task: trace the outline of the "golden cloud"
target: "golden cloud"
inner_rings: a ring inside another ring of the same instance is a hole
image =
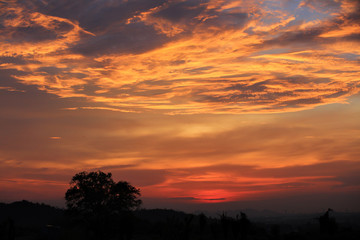
[[[39,89],[64,97],[83,97],[93,103],[101,103],[103,109],[128,112],[139,112],[150,111],[171,114],[214,113],[245,113],[297,111],[331,103],[345,102],[348,97],[359,92],[359,41],[356,30],[360,26],[350,18],[354,13],[349,6],[357,7],[357,1],[345,1],[341,4],[328,4],[329,9],[337,9],[337,14],[311,21],[298,20],[292,11],[285,8],[276,16],[271,12],[272,6],[245,3],[241,1],[213,1],[200,3],[188,1],[173,2],[149,7],[127,18],[113,19],[110,25],[101,31],[85,22],[89,26],[87,31],[78,20],[46,14],[35,7],[27,9],[20,3],[13,1],[2,5],[3,26],[0,53],[3,59],[0,68],[5,69],[15,69],[20,73],[12,75],[24,84],[37,85]],[[316,6],[316,1],[303,1],[297,9]]]

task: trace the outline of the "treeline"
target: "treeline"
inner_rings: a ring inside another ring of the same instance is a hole
[[[154,209],[150,210],[142,209],[121,212],[115,216],[102,216],[98,219],[94,218],[86,218],[82,215],[67,210],[55,208],[47,205],[22,201],[9,204],[0,204],[0,240],[6,240],[25,239],[29,240],[33,239],[76,240],[88,239],[121,240],[140,240],[144,239],[175,240],[227,240],[260,239],[278,240],[297,239],[360,239],[359,216],[354,214],[352,219],[338,222],[332,210],[330,209],[314,218],[310,218],[300,224],[292,225],[283,221],[269,223],[253,220],[244,213],[239,212],[238,216],[230,217],[224,212],[215,217],[209,217],[203,214],[188,214],[177,211],[165,209]]]
[[[254,221],[244,212],[240,212],[232,217],[223,212],[216,217],[210,217],[203,214],[188,214],[172,210],[163,210],[159,209],[151,210],[139,209],[142,203],[140,189],[133,186],[125,181],[113,181],[112,174],[100,171],[94,172],[81,172],[74,175],[70,182],[70,188],[65,192],[66,210],[56,208],[42,204],[36,204],[25,201],[9,204],[0,204],[0,239],[9,240],[21,239],[34,240],[150,240],[228,240],[267,239],[271,240],[304,239],[360,239],[359,225],[348,224],[341,226],[336,220],[333,214],[333,210],[329,209],[324,213],[310,219],[300,225],[294,226],[288,223],[263,223]]]

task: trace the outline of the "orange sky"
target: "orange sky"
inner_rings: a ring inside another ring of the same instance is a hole
[[[126,180],[141,189],[145,207],[172,207],[186,210],[200,208],[246,207],[283,209],[268,204],[275,199],[280,203],[289,203],[284,208],[305,210],[306,206],[299,199],[315,200],[313,210],[329,207],[354,210],[360,210],[355,203],[360,199],[360,180],[358,174],[360,167],[360,45],[359,0],[265,0],[257,1],[235,0],[162,0],[158,1],[136,0],[21,1],[13,0],[0,3],[0,202],[26,199],[64,205],[63,197],[72,176],[79,171],[103,170],[113,173],[115,180]]]

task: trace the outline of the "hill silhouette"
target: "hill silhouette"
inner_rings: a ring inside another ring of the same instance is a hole
[[[58,220],[62,217],[64,213],[63,209],[56,208],[42,203],[34,203],[24,200],[23,201],[19,201],[8,204],[0,203],[0,222],[2,222],[9,218],[13,219],[14,223],[15,221],[17,225],[32,227],[40,227],[49,224],[56,224]]]
[[[240,212],[235,216],[229,216],[225,211],[215,217],[210,217],[203,214],[190,214],[170,209],[139,209],[126,216],[120,221],[112,221],[108,215],[110,226],[102,239],[140,240],[145,239],[198,240],[232,240],[257,239],[360,239],[360,213],[337,213],[333,211],[314,214],[292,215],[287,216],[284,214],[261,218],[252,218]],[[47,205],[24,200],[7,204],[0,203],[0,240],[33,239],[47,240],[45,239],[64,240],[96,239],[95,233],[84,225],[84,219],[72,214],[65,210]],[[324,216],[330,224],[326,227],[336,222],[336,228],[324,230]]]

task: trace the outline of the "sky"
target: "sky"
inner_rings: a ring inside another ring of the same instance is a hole
[[[98,171],[111,172],[115,181],[124,180],[141,189],[144,208],[172,208],[185,211],[237,209],[249,208],[299,212],[325,210],[329,207],[342,211],[360,211],[360,124],[360,1],[355,0],[127,0],[0,0],[0,201],[7,202],[25,199],[61,206],[65,205],[64,195],[74,174],[83,171]]]

